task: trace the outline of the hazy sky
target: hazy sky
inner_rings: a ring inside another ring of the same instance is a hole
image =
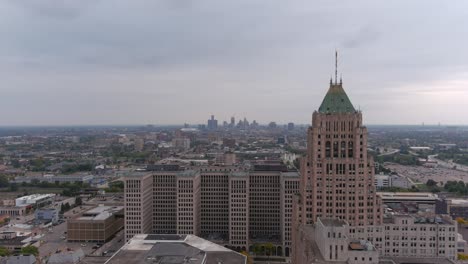
[[[199,0],[0,0],[0,126],[15,125],[132,124],[150,124],[202,123],[213,113],[220,121],[229,119],[231,115],[265,123],[273,120],[279,122],[310,123],[312,112],[317,109],[328,88],[329,80],[334,71],[334,50],[339,49],[339,71],[343,76],[344,87],[355,107],[362,109],[367,124],[418,124],[423,123],[468,124],[468,1],[393,1],[370,1]]]

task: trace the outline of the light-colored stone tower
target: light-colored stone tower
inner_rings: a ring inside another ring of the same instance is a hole
[[[354,108],[343,88],[342,81],[337,82],[337,75],[335,70],[335,81],[330,80],[330,87],[318,110],[313,113],[312,120],[312,125],[308,130],[308,149],[306,157],[301,162],[300,221],[305,224],[315,223],[318,217],[340,219],[348,221],[351,226],[376,225],[382,222],[381,209],[381,202],[377,199],[374,183],[374,168],[373,159],[367,156],[367,129],[362,123],[362,113]]]

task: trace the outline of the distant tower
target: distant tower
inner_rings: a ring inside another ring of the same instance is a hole
[[[214,115],[211,115],[211,119],[208,120],[207,124],[207,128],[210,130],[216,130],[218,126],[217,120],[215,118],[214,120]]]
[[[231,127],[235,127],[235,118],[236,117],[232,116],[230,121],[230,125]]]

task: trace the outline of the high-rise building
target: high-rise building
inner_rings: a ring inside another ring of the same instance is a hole
[[[290,122],[290,124],[289,122],[287,126],[288,130],[294,130],[294,126],[295,128],[294,123]]]
[[[337,82],[337,75],[335,70],[335,81],[330,80],[330,87],[318,110],[312,114],[312,124],[307,133],[307,154],[301,161],[301,170],[300,193],[293,204],[293,243],[294,247],[292,263],[296,264],[338,262],[357,264],[361,263],[369,264],[376,263],[387,258],[395,263],[402,262],[421,263],[418,257],[438,264],[444,259],[455,260],[457,251],[456,246],[457,223],[447,216],[430,214],[413,216],[408,214],[383,213],[382,199],[376,193],[373,158],[367,156],[367,128],[363,126],[362,113],[354,108],[345,92],[341,80]]]
[[[210,130],[216,130],[218,126],[218,122],[215,118],[214,120],[214,115],[211,115],[211,120],[210,118],[207,122],[207,128]]]
[[[235,118],[233,115],[230,120],[230,127],[233,128],[234,128],[236,124],[235,123]]]
[[[149,233],[158,234],[194,234],[224,246],[228,246],[237,250],[251,250],[253,245],[259,243],[272,243],[274,247],[274,255],[289,256],[292,245],[292,211],[293,197],[299,190],[299,174],[295,172],[270,171],[266,170],[246,170],[237,166],[216,166],[198,167],[194,170],[188,169],[180,170],[177,166],[170,170],[157,170],[141,174],[130,175],[124,178],[125,186],[125,236],[127,240],[132,238],[135,234]]]
[[[373,159],[367,155],[367,130],[362,121],[362,113],[354,108],[343,88],[342,81],[330,82],[330,87],[318,110],[312,114],[312,126],[308,128],[307,137],[308,149],[306,157],[302,161],[301,168],[302,222],[308,224],[315,223],[318,217],[334,218],[348,221],[352,225],[374,225],[382,222],[381,202],[376,195],[376,190],[374,184],[374,168]]]

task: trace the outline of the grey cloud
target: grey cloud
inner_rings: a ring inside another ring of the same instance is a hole
[[[466,77],[459,74],[468,71],[467,55],[468,36],[468,3],[454,0],[449,6],[437,1],[319,1],[241,0],[237,1],[211,0],[190,1],[182,0],[108,0],[90,1],[19,0],[0,3],[0,77],[4,83],[0,91],[9,98],[0,98],[0,112],[10,111],[14,102],[22,102],[24,94],[35,94],[33,98],[22,108],[35,107],[43,120],[18,108],[18,114],[0,117],[0,124],[37,122],[42,123],[64,122],[51,109],[61,107],[60,100],[72,96],[71,109],[63,110],[73,116],[69,123],[97,123],[107,119],[109,123],[145,122],[152,119],[156,123],[181,122],[202,122],[210,112],[227,119],[231,113],[243,113],[261,121],[278,120],[308,123],[311,112],[316,109],[327,88],[328,77],[333,73],[333,54],[335,47],[340,50],[340,70],[343,74],[345,86],[353,102],[369,111],[369,121],[376,124],[387,109],[396,109],[420,98],[406,93],[407,87],[426,84],[430,92],[437,88],[432,84],[454,80],[465,81]],[[413,122],[419,117],[404,114],[404,122]],[[96,95],[105,98],[104,102],[88,99]],[[168,109],[172,109],[170,115],[158,115]],[[120,115],[109,115],[109,109],[114,109]],[[461,112],[457,102],[452,112]],[[430,114],[437,106],[424,108]],[[431,93],[423,93],[427,101],[431,98]],[[454,101],[468,94],[461,92]],[[400,120],[387,118],[389,123]]]
[[[101,0],[81,0],[77,1],[69,0],[9,0],[10,4],[22,9],[30,15],[35,15],[58,19],[70,19],[75,18],[79,16],[89,8],[97,3]]]
[[[378,40],[380,36],[380,32],[379,32],[370,25],[367,25],[362,27],[348,38],[343,41],[341,45],[345,48],[353,49],[354,48],[359,48],[366,45],[371,45],[372,43],[373,42]]]

